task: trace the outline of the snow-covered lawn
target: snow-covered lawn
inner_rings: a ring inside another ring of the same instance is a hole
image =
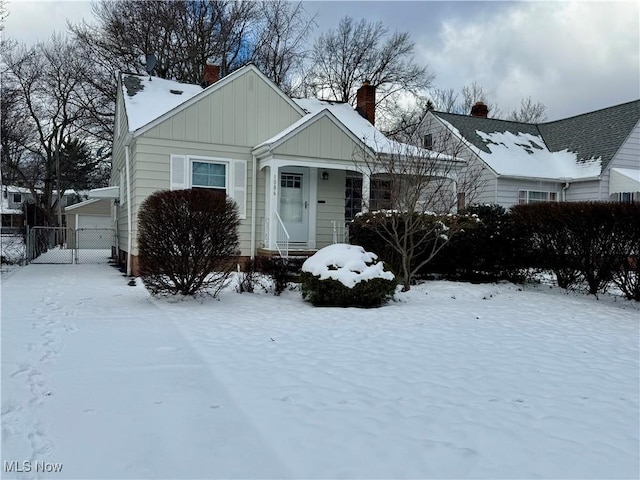
[[[420,285],[380,310],[316,308],[302,302],[299,291],[282,295],[222,293],[220,299],[173,301],[151,299],[140,283],[132,288],[118,270],[106,265],[31,265],[2,274],[2,478],[639,478],[639,338],[640,310],[635,302],[566,294],[548,287],[519,287],[511,284],[481,285],[435,282]],[[41,474],[36,468],[53,469],[62,463],[62,473]]]

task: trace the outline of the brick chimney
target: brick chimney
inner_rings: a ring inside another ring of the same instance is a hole
[[[202,87],[205,88],[210,85],[216,82],[220,79],[220,66],[216,65],[205,64],[204,69]]]
[[[376,87],[370,84],[368,80],[365,80],[357,91],[356,100],[356,111],[373,125],[375,125],[375,117]]]
[[[487,118],[489,109],[487,108],[489,107],[482,102],[480,101],[474,104],[471,109],[470,115],[476,117],[480,117]]]

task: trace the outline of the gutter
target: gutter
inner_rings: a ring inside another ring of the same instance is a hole
[[[127,211],[127,225],[128,229],[126,271],[126,276],[131,276],[131,260],[132,238],[132,209],[131,205],[132,201],[131,194],[130,169],[130,138],[128,138],[125,144],[125,161],[127,197],[126,201]]]

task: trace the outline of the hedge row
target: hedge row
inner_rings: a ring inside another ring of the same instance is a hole
[[[614,283],[627,298],[640,301],[640,281],[638,273],[638,260],[640,256],[640,204],[630,204],[595,202],[577,202],[572,203],[545,203],[513,206],[509,211],[498,205],[473,206],[464,212],[465,218],[478,218],[477,222],[466,221],[463,228],[449,238],[448,243],[439,252],[419,273],[423,275],[439,274],[449,278],[474,281],[494,281],[502,279],[521,281],[534,269],[554,271],[560,286],[564,288],[576,288],[584,284],[590,294],[605,292]],[[352,225],[350,241],[376,253],[395,270],[397,266],[397,257],[383,246],[379,236],[384,234],[384,229],[362,228],[357,219]],[[429,251],[432,246],[428,244],[424,250]]]

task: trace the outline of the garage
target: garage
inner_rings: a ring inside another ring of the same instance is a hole
[[[68,228],[74,232],[71,248],[76,249],[77,260],[85,259],[89,256],[110,257],[115,243],[115,231],[111,213],[111,199],[90,199],[83,202],[66,207],[65,210]]]

